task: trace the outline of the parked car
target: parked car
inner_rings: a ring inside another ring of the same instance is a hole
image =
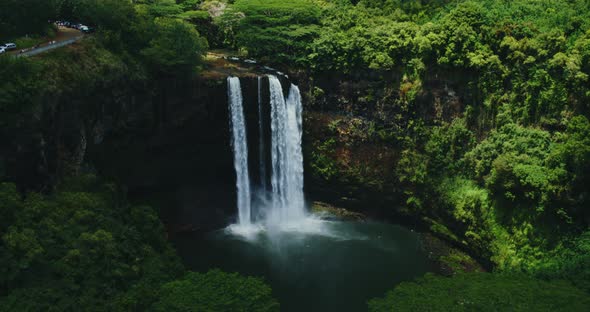
[[[83,25],[78,29],[81,31],[85,33],[89,33],[93,32],[93,29],[92,28],[85,25]]]
[[[5,43],[4,46],[5,50],[9,50],[16,49],[17,45],[14,43]]]
[[[6,51],[4,47],[0,47],[0,54],[4,54]]]

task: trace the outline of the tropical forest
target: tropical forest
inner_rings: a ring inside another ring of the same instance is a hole
[[[314,312],[459,311],[590,311],[590,0],[0,0],[0,312],[73,311],[245,312],[254,311]]]

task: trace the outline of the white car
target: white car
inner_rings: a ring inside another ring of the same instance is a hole
[[[9,50],[16,49],[17,45],[14,43],[8,43],[4,44],[4,46],[5,50]]]
[[[0,47],[0,54],[4,54],[6,51],[4,47]]]

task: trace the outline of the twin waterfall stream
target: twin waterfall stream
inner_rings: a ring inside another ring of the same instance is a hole
[[[259,140],[258,144],[259,158],[260,184],[253,188],[248,168],[248,146],[246,130],[246,124],[240,80],[236,77],[227,77],[228,89],[229,109],[231,117],[231,140],[234,156],[234,165],[237,177],[236,182],[237,191],[238,223],[231,227],[236,233],[247,234],[262,227],[284,229],[300,227],[306,219],[305,205],[303,189],[303,160],[301,144],[302,138],[302,107],[300,91],[296,85],[291,84],[287,98],[284,97],[281,84],[277,76],[269,75],[270,111],[270,165],[265,156],[266,146],[263,131],[264,127],[262,91],[262,77],[258,77],[258,96]],[[253,205],[254,189],[258,198],[259,205]],[[269,182],[266,171],[267,167],[271,169]]]

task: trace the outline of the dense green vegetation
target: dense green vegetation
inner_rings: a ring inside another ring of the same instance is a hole
[[[588,1],[496,1],[478,0],[456,1],[302,1],[299,7],[314,6],[306,15],[285,15],[291,4],[245,1],[236,2],[218,23],[231,32],[225,39],[246,54],[304,70],[314,78],[335,77],[352,85],[365,77],[365,88],[354,95],[357,99],[340,99],[327,93],[343,89],[323,90],[321,83],[311,84],[310,99],[321,107],[328,107],[331,101],[342,101],[339,109],[358,116],[336,118],[329,122],[325,130],[313,130],[321,135],[311,144],[310,167],[318,179],[331,183],[352,184],[386,194],[388,183],[396,184],[404,204],[398,213],[422,217],[432,230],[490,260],[494,270],[506,272],[526,272],[539,278],[565,278],[586,291],[590,259],[587,249],[589,195],[587,188],[589,176],[590,94],[590,6]],[[426,85],[437,79],[459,86],[464,108],[453,117],[425,116],[419,105],[428,89]],[[399,154],[378,160],[367,160],[363,155],[347,162],[350,154],[369,153],[370,144],[400,150]],[[289,55],[255,45],[260,40],[274,40],[272,46],[294,53]],[[383,160],[394,161],[393,170],[383,174]],[[307,35],[294,42],[287,41],[300,32]],[[248,34],[246,40],[239,38],[239,32]],[[391,79],[389,73],[396,73],[399,78]],[[287,20],[291,28],[283,27]]]
[[[92,25],[98,32],[72,49],[62,49],[29,60],[0,56],[0,82],[0,179],[12,182],[0,184],[0,310],[75,310],[79,305],[98,310],[133,310],[184,311],[203,306],[211,310],[278,310],[278,304],[270,296],[270,290],[261,281],[215,271],[204,274],[184,272],[163,234],[161,224],[152,208],[129,205],[116,187],[88,176],[67,180],[80,172],[64,164],[52,178],[20,174],[33,168],[15,166],[15,151],[40,144],[49,128],[43,116],[72,106],[90,124],[107,103],[123,107],[128,90],[150,93],[162,99],[178,84],[198,74],[207,47],[223,48],[307,75],[310,107],[337,113],[310,145],[309,162],[314,176],[325,183],[359,185],[388,197],[393,192],[401,207],[394,212],[423,221],[431,230],[489,262],[494,274],[467,274],[448,278],[429,276],[416,282],[403,284],[369,305],[372,310],[418,310],[436,307],[441,310],[465,309],[584,310],[590,290],[590,210],[590,2],[586,0],[500,0],[350,0],[240,0],[232,1],[168,0],[53,0],[49,1],[13,0],[0,2],[0,40],[30,45],[57,30],[47,21],[61,19]],[[452,100],[428,103],[429,88]],[[356,82],[362,87],[345,93]],[[424,102],[437,107],[425,111]],[[457,110],[445,116],[442,110]]]
[[[569,238],[585,231],[588,225],[588,193],[584,187],[588,179],[588,105],[590,64],[588,45],[588,1],[556,1],[549,3],[534,1],[459,1],[440,7],[443,2],[420,2],[427,7],[414,6],[417,2],[397,2],[361,1],[355,6],[346,4],[330,6],[325,10],[321,31],[308,45],[308,65],[315,72],[339,72],[345,75],[368,70],[401,72],[403,76],[394,99],[374,97],[370,92],[356,105],[363,106],[378,100],[375,113],[368,113],[376,123],[343,136],[349,126],[344,121],[336,133],[341,142],[330,141],[332,146],[366,141],[389,142],[403,150],[393,174],[403,186],[407,214],[440,218],[450,224],[458,222],[462,225],[459,240],[491,259],[498,268],[530,269],[545,261],[549,250],[559,254]],[[417,113],[417,97],[424,89],[424,79],[437,75],[453,75],[462,74],[471,78],[463,87],[467,106],[461,119],[427,124]],[[330,162],[327,140],[313,153],[312,166],[319,176],[328,179],[335,175],[335,163]],[[352,107],[352,111],[367,112],[363,107]]]
[[[12,183],[2,183],[2,221],[0,250],[2,271],[0,311],[73,311],[82,306],[92,310],[117,310],[141,309],[150,305],[155,299],[159,285],[178,276],[183,269],[177,256],[165,239],[163,228],[154,210],[149,207],[127,205],[122,195],[112,184],[105,184],[91,176],[83,176],[62,184],[52,196],[31,193],[22,198]]]
[[[163,285],[160,298],[154,305],[154,311],[168,312],[173,311],[259,311],[264,312],[279,311],[279,304],[271,295],[271,289],[259,279],[250,277],[244,278],[235,273],[231,274],[222,272],[218,270],[213,270],[204,274],[196,273],[189,273],[183,279],[171,282]]]
[[[277,311],[278,307],[269,287],[259,279],[214,271],[202,274],[185,271],[169,242],[156,210],[147,206],[130,204],[119,187],[91,175],[81,174],[79,164],[66,151],[77,144],[79,135],[75,126],[65,130],[52,119],[65,109],[76,116],[66,122],[91,127],[106,109],[118,110],[132,96],[131,91],[156,95],[165,93],[170,84],[188,80],[198,72],[207,43],[185,13],[195,9],[198,1],[145,1],[95,0],[58,0],[53,1],[3,1],[0,5],[0,41],[15,39],[19,45],[55,29],[48,21],[60,19],[83,23],[96,27],[97,32],[74,47],[61,49],[33,58],[16,58],[0,55],[0,74],[5,77],[0,84],[0,182],[0,199],[0,311],[202,311],[206,305],[210,311],[242,310]],[[21,158],[28,155],[20,151],[44,146],[48,139],[49,151],[57,150],[58,163],[53,165],[51,155],[42,160],[48,175],[39,176],[37,168]],[[189,301],[178,300],[188,293]]]
[[[374,299],[369,302],[369,311],[377,312],[386,311],[525,311],[583,311],[590,304],[588,295],[565,282],[559,281],[550,282],[538,281],[526,276],[482,273],[475,273],[471,274],[460,274],[450,278],[428,275],[414,282],[402,283],[392,291],[388,292],[384,298]]]
[[[61,183],[52,195],[47,196],[37,193],[30,193],[23,197],[12,183],[0,183],[0,265],[1,269],[0,288],[0,311],[200,311],[205,308],[210,311],[274,311],[278,310],[278,303],[272,298],[270,288],[258,279],[215,271],[203,274],[188,272],[183,279],[184,270],[177,255],[166,239],[163,226],[155,210],[147,206],[135,206],[128,204],[122,192],[115,185],[103,182],[91,175],[83,175]]]
[[[92,124],[106,105],[113,105],[117,110],[130,96],[130,89],[134,92],[143,88],[145,93],[158,95],[168,93],[174,84],[188,80],[197,73],[208,43],[191,24],[173,15],[162,15],[162,7],[181,7],[169,1],[157,1],[132,3],[128,1],[63,0],[59,1],[60,7],[50,19],[66,19],[73,22],[81,21],[96,28],[97,32],[84,40],[74,49],[60,49],[39,57],[27,59],[18,59],[3,55],[0,58],[0,75],[11,78],[0,81],[0,136],[4,144],[0,148],[0,173],[4,173],[23,186],[47,183],[39,177],[22,181],[14,177],[33,169],[14,166],[4,162],[19,157],[12,155],[18,145],[31,145],[42,137],[47,137],[47,127],[42,120],[67,106],[77,111],[85,122]],[[43,10],[43,2],[30,2],[30,11]],[[24,3],[11,1],[9,11],[21,9]],[[11,38],[0,32],[0,41]],[[43,26],[36,30],[37,34],[43,33]],[[48,28],[47,17],[43,17],[44,25]],[[40,18],[32,14],[29,19]],[[154,83],[148,90],[145,85]]]
[[[272,57],[272,62],[293,62],[298,65],[306,62],[307,58],[306,52],[310,41],[317,36],[319,29],[320,8],[314,2],[306,0],[287,1],[271,0],[239,0],[224,13],[219,22],[225,31],[227,43],[232,47],[245,50],[250,56],[259,57]]]
[[[555,132],[512,124],[507,124],[490,132],[486,139],[477,144],[460,119],[449,125],[434,127],[421,152],[412,147],[404,153],[398,165],[401,182],[408,184],[407,195],[408,210],[415,213],[436,207],[436,214],[444,219],[458,221],[464,226],[463,238],[468,245],[488,257],[501,269],[518,268],[527,270],[536,266],[548,256],[547,251],[552,250],[559,253],[565,238],[585,230],[588,215],[585,189],[579,184],[588,179],[587,161],[579,161],[588,158],[588,141],[584,142],[590,130],[590,124],[584,116],[568,119],[563,131]],[[414,165],[417,157],[425,164],[421,166]],[[572,146],[578,147],[573,152]]]
[[[50,0],[46,1],[26,0],[5,0],[0,3],[0,39],[6,39],[24,35],[45,34],[53,28],[46,22],[55,17],[59,12],[59,5],[62,0]]]

